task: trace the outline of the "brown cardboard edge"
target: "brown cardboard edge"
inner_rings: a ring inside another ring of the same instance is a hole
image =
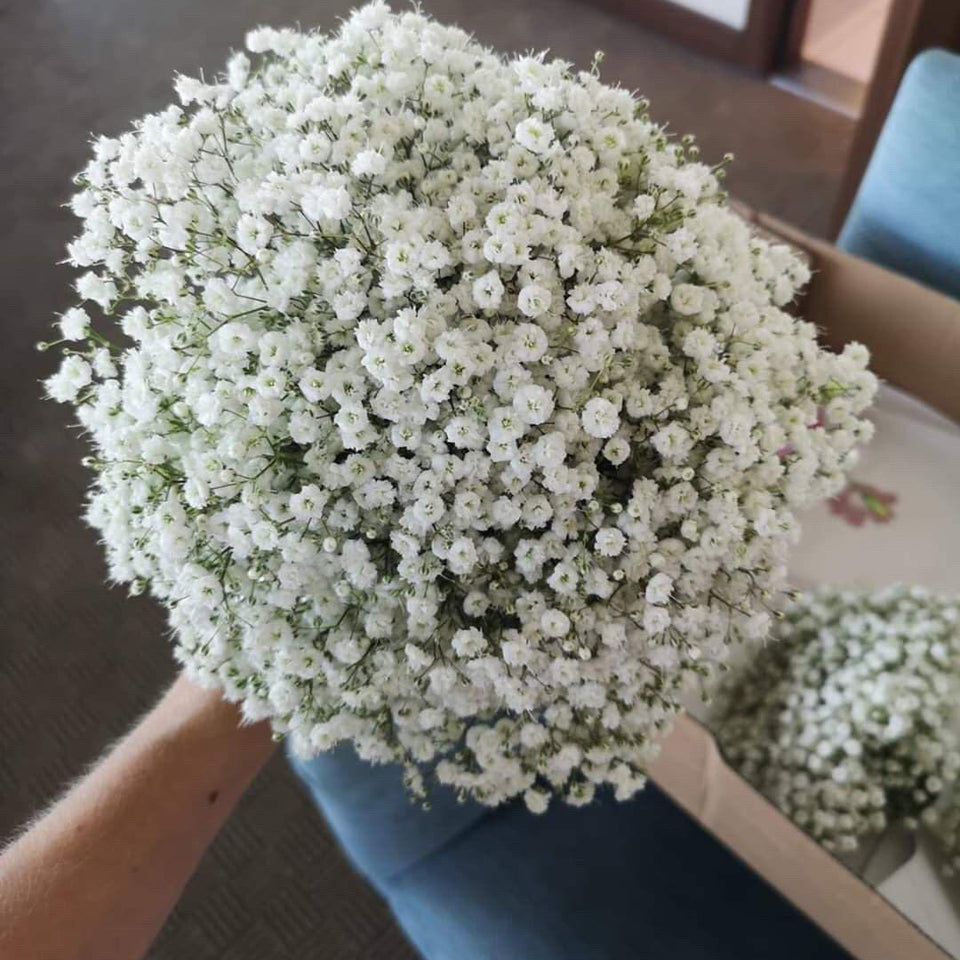
[[[726,765],[711,733],[689,715],[681,715],[675,722],[650,773],[651,779],[708,831],[730,849],[830,936],[859,960],[952,960],[948,955],[873,889],[865,884],[774,807]]]
[[[826,343],[836,350],[852,340],[865,344],[871,352],[871,368],[878,376],[906,390],[954,420],[960,420],[960,301],[839,249],[767,214],[750,212],[747,217],[762,234],[772,234],[812,255],[814,276],[799,305],[800,313],[823,330]]]

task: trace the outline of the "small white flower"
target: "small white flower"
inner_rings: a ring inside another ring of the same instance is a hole
[[[603,448],[603,454],[604,458],[614,465],[617,466],[623,463],[629,458],[631,450],[630,444],[625,437],[616,436],[609,439]]]
[[[450,546],[447,556],[447,561],[452,571],[459,575],[464,575],[470,572],[477,562],[478,556],[475,545],[470,538],[462,537],[454,541]]]
[[[642,194],[637,196],[634,201],[633,208],[634,215],[642,222],[647,220],[653,213],[656,208],[656,198],[648,194]]]
[[[546,353],[549,347],[548,337],[542,328],[534,324],[522,323],[516,327],[513,340],[515,353],[518,360],[524,363],[531,363],[540,360]]]
[[[379,177],[384,173],[387,167],[387,160],[382,154],[374,150],[362,150],[354,159],[351,164],[351,172],[357,177]]]
[[[527,809],[532,813],[537,814],[541,814],[545,813],[549,805],[549,795],[544,791],[531,788],[525,791],[524,795],[524,799]]]
[[[682,315],[694,315],[702,311],[704,300],[704,292],[702,287],[687,283],[681,283],[674,287],[671,296],[671,305],[674,310]]]
[[[75,285],[77,292],[82,299],[96,302],[103,310],[109,310],[117,295],[117,288],[114,282],[102,276],[92,272],[87,272],[79,277]]]
[[[583,428],[590,436],[603,439],[614,435],[620,427],[619,415],[615,406],[607,399],[600,397],[594,397],[586,403],[581,416]]]
[[[655,450],[667,461],[681,461],[685,459],[691,448],[693,443],[691,436],[680,424],[673,422],[656,433],[650,441]]]
[[[549,637],[561,637],[566,635],[570,629],[570,621],[566,614],[559,610],[555,609],[549,609],[544,611],[541,617],[541,627],[544,633]]]
[[[481,631],[476,628],[458,630],[451,639],[451,645],[458,657],[469,658],[477,656],[482,653],[487,646],[487,642]]]
[[[597,552],[603,556],[608,557],[618,556],[623,550],[626,543],[626,539],[623,533],[618,529],[614,527],[607,527],[598,531],[595,537],[595,544]]]
[[[306,192],[301,201],[301,206],[305,215],[313,220],[326,219],[334,221],[343,220],[349,214],[351,206],[351,200],[349,192],[342,185],[335,187],[322,187]]]
[[[662,607],[650,605],[646,608],[643,615],[643,622],[644,628],[652,637],[663,633],[671,623],[671,618],[669,612]]]
[[[673,582],[672,578],[661,572],[653,576],[648,582],[645,591],[645,596],[648,603],[658,605],[666,604],[669,601],[673,587]]]
[[[533,318],[540,316],[549,309],[552,298],[550,291],[541,285],[533,283],[525,285],[520,291],[517,302],[519,308],[524,315]]]
[[[240,356],[253,351],[257,344],[257,338],[249,326],[241,322],[228,322],[219,327],[215,335],[220,351],[228,356]]]
[[[80,357],[73,355],[65,358],[56,374],[47,380],[45,384],[48,395],[57,402],[70,402],[75,400],[82,390],[92,382],[92,371],[89,363]]]
[[[554,400],[551,394],[543,387],[533,384],[525,384],[518,389],[513,398],[513,406],[520,418],[527,424],[538,425],[546,422],[552,415],[554,408]]]
[[[87,335],[90,324],[90,317],[82,308],[74,307],[67,310],[62,316],[59,324],[62,337],[69,341],[76,341],[84,339]]]
[[[538,154],[544,154],[550,149],[554,140],[554,131],[551,125],[537,117],[528,117],[517,125],[515,132],[515,137],[518,143],[532,152]]]
[[[500,305],[505,289],[497,271],[493,270],[474,281],[472,288],[473,299],[481,309],[495,309]]]

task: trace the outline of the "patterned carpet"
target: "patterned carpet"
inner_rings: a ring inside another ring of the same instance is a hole
[[[131,117],[169,102],[172,72],[217,69],[248,28],[261,22],[331,25],[351,4],[313,0],[82,0],[34,0],[0,5],[0,99],[3,112],[0,145],[0,207],[3,211],[0,268],[0,485],[0,838],[7,835],[53,797],[153,702],[173,674],[161,615],[148,599],[131,600],[102,584],[104,567],[92,533],[77,520],[83,497],[82,443],[68,427],[65,411],[40,401],[39,380],[52,371],[53,359],[32,349],[53,313],[70,303],[70,273],[56,264],[75,225],[60,205],[69,194],[69,177],[84,161],[90,134],[120,131]],[[817,232],[824,230],[852,129],[851,123],[721,65],[697,57],[577,0],[486,1],[426,0],[426,9],[475,31],[481,39],[514,50],[545,47],[584,66],[597,48],[606,50],[605,75],[650,95],[656,115],[671,117],[678,130],[697,130],[706,156],[718,157],[729,148],[739,155],[732,188],[748,202]],[[213,846],[150,955],[153,960],[270,960],[284,958],[411,960],[414,956],[380,900],[346,865],[279,755],[259,778]]]

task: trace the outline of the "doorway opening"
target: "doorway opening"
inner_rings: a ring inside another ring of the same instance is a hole
[[[781,70],[770,79],[779,86],[856,119],[860,117],[875,70],[888,19],[895,0],[801,0],[794,9]]]

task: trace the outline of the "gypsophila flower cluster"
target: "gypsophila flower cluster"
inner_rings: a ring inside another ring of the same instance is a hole
[[[921,815],[932,824],[937,818],[935,804],[960,771],[960,757],[951,725],[960,693],[960,603],[915,587],[896,586],[877,591],[826,591],[805,596],[790,609],[775,632],[777,636],[731,683],[721,685],[718,736],[727,759],[741,774],[831,852],[854,852],[861,838],[881,832],[895,820],[915,827]]]
[[[955,781],[947,787],[944,794],[937,803],[926,808],[920,815],[920,821],[939,843],[942,856],[940,868],[944,876],[954,878],[960,875],[960,785]]]
[[[787,247],[760,240],[723,204],[722,169],[697,163],[693,142],[671,140],[632,94],[538,55],[505,61],[458,30],[374,3],[353,14],[335,35],[256,29],[217,82],[178,79],[180,104],[143,119],[119,138],[98,140],[71,206],[85,224],[69,250],[80,296],[114,319],[127,340],[77,306],[61,318],[66,358],[46,386],[52,398],[73,403],[96,449],[89,521],[102,533],[113,579],[151,591],[168,605],[179,658],[201,682],[220,684],[250,718],[266,717],[306,755],[348,740],[370,761],[401,760],[414,793],[429,767],[461,794],[492,805],[521,794],[539,811],[554,793],[583,804],[605,783],[623,799],[636,791],[684,684],[711,673],[732,641],[767,631],[766,601],[781,585],[797,507],[837,492],[867,425],[858,418],[876,389],[862,346],[834,355],[818,347],[814,327],[783,312],[810,271]]]

